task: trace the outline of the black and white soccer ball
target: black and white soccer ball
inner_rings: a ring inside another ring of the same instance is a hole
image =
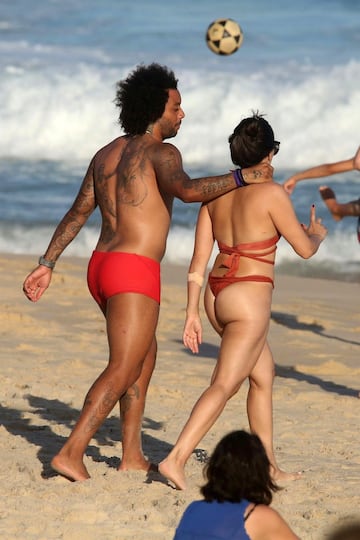
[[[206,42],[211,51],[220,55],[230,55],[237,51],[242,44],[243,40],[243,32],[240,26],[235,20],[228,18],[224,19],[218,19],[212,22],[208,27],[206,34]]]

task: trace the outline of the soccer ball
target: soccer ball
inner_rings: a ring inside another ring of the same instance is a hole
[[[218,19],[212,22],[208,27],[206,35],[206,42],[211,51],[220,55],[232,55],[242,45],[243,39],[243,33],[238,23],[232,19],[229,18],[225,19]]]

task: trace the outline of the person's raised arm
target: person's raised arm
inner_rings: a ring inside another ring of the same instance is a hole
[[[199,312],[199,306],[201,291],[205,276],[207,267],[212,251],[214,241],[211,222],[207,207],[203,205],[199,212],[196,228],[193,254],[189,268],[187,283],[187,296],[186,317],[183,334],[183,342],[194,354],[199,352],[199,345],[202,341],[202,327]]]
[[[291,194],[295,188],[297,183],[302,180],[318,178],[326,176],[329,176],[343,172],[347,172],[356,168],[360,168],[360,155],[358,150],[357,154],[353,158],[345,160],[332,163],[327,163],[316,166],[305,170],[295,174],[287,179],[283,184],[286,191]],[[358,162],[357,161],[358,167],[355,167],[355,162],[357,156]]]
[[[178,198],[184,202],[207,202],[234,189],[243,185],[241,178],[247,183],[258,183],[270,181],[272,179],[273,169],[270,163],[261,163],[254,167],[241,170],[241,175],[235,173],[231,171],[227,174],[191,179],[183,169],[182,158],[180,153],[177,148],[170,143],[163,143],[155,146],[153,152],[153,161],[158,184],[161,190]]]
[[[25,279],[23,285],[23,291],[27,298],[34,302],[40,299],[42,295],[49,286],[54,268],[57,260],[64,250],[76,236],[96,207],[93,176],[93,160],[90,164],[79,191],[71,207],[64,216],[56,228],[45,253],[39,259],[39,264]]]
[[[272,184],[271,191],[268,195],[269,210],[271,218],[277,230],[289,243],[297,254],[303,258],[307,259],[314,255],[327,234],[327,229],[321,224],[321,219],[316,217],[315,205],[312,205],[310,212],[310,222],[308,226],[300,224],[289,196],[280,184]]]

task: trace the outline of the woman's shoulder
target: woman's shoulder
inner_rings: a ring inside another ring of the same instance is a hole
[[[277,510],[267,505],[260,504],[256,506],[246,522],[246,528],[251,538],[275,538],[278,540],[282,539],[291,540],[299,540],[297,536],[293,532]]]
[[[286,203],[290,200],[290,196],[286,191],[283,185],[276,182],[264,182],[264,183],[254,185],[256,186],[253,192],[255,196],[262,198],[268,202],[268,203],[272,202],[279,203]]]
[[[246,187],[250,187],[252,186],[262,191],[267,191],[276,193],[279,192],[287,194],[286,193],[286,192],[283,185],[278,183],[274,181],[269,181],[271,182],[265,182],[253,184],[252,185]]]

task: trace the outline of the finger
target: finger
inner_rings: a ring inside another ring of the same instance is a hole
[[[192,351],[190,352],[195,353],[196,351],[196,343],[192,340],[188,340],[188,348]]]
[[[196,336],[193,336],[190,341],[191,341],[191,349],[193,353],[198,353],[199,349],[198,348],[198,341]]]
[[[194,338],[193,338],[188,334],[186,334],[183,339],[183,342],[186,347],[192,350],[193,348]]]
[[[316,214],[315,206],[313,203],[310,210],[310,222],[313,223],[315,222]]]

